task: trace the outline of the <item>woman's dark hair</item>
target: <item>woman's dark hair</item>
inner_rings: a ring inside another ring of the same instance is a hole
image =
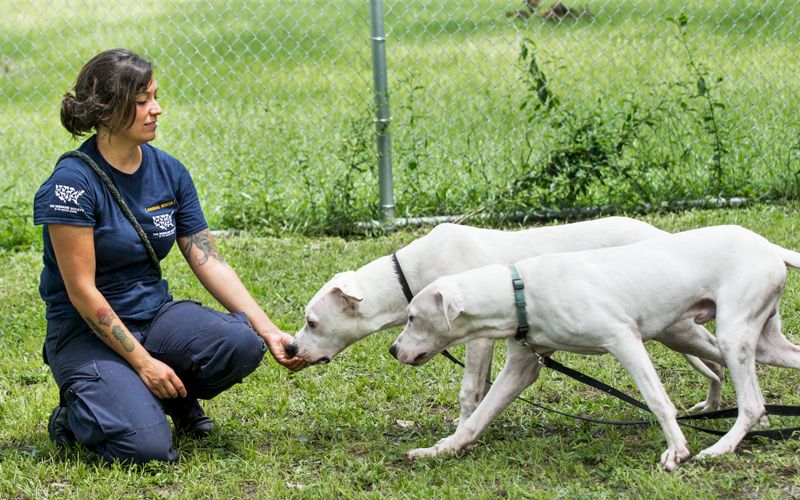
[[[127,49],[112,49],[94,56],[80,71],[73,91],[66,93],[62,100],[60,117],[63,125],[74,139],[97,128],[101,125],[113,134],[126,129],[132,125],[136,114],[135,95],[146,91],[152,80],[153,72],[151,63],[146,61]]]

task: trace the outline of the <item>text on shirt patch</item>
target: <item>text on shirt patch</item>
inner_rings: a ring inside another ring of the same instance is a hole
[[[175,200],[171,200],[173,201],[164,202],[145,209],[146,212],[151,212],[164,208],[176,205],[177,201]]]

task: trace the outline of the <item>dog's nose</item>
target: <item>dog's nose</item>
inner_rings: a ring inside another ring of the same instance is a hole
[[[397,358],[397,348],[396,344],[394,344],[389,348],[389,352],[396,360]]]
[[[289,358],[293,358],[297,355],[298,351],[297,345],[293,342],[287,345],[286,344],[285,350],[286,354]]]

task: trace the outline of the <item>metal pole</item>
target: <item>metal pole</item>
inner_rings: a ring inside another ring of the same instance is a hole
[[[380,203],[382,219],[393,219],[395,215],[395,208],[393,194],[391,155],[391,142],[389,130],[390,119],[389,108],[387,70],[385,44],[383,0],[370,0],[373,76],[376,111],[375,118],[376,122]]]

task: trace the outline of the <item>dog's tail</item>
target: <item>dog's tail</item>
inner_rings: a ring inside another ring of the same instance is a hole
[[[800,268],[800,253],[784,248],[778,245],[773,244],[774,249],[778,255],[784,262],[788,266],[795,268]]]

